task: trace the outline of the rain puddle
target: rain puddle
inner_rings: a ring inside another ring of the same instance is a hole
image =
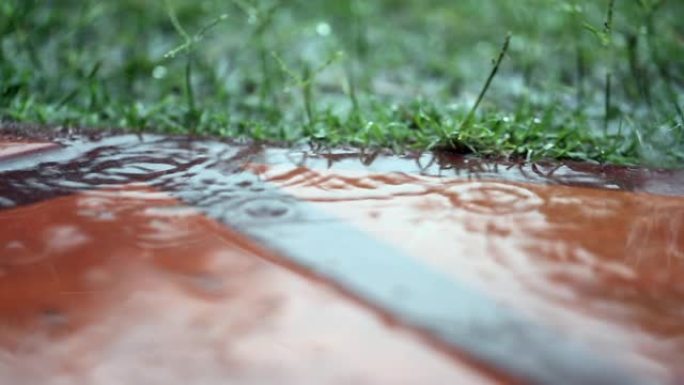
[[[151,136],[120,136],[99,140],[83,138],[58,139],[63,148],[0,160],[0,373],[13,383],[197,383],[388,384],[509,382],[586,384],[676,383],[684,378],[684,207],[684,173],[574,164],[523,165],[428,154],[400,157],[344,151],[315,155],[300,151]]]

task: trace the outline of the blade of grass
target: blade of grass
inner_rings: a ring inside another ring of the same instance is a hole
[[[72,91],[59,101],[56,106],[56,111],[61,109],[75,99],[81,91],[81,85]],[[102,60],[95,63],[89,73],[83,78],[83,82],[88,81],[92,81],[97,75],[102,65]]]
[[[469,125],[485,96],[498,72],[503,61],[508,51],[512,37],[512,33],[508,33],[501,49],[492,69],[481,90],[474,104],[459,127],[459,132]]]

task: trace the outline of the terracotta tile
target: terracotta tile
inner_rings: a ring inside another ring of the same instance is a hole
[[[355,225],[372,236],[404,251],[438,270],[487,294],[498,301],[558,331],[559,335],[584,341],[602,354],[649,375],[656,382],[668,383],[684,376],[681,365],[684,360],[684,235],[684,198],[587,188],[504,182],[500,180],[469,180],[462,178],[440,178],[399,173],[378,173],[353,170],[313,170],[282,167],[271,170],[262,166],[262,177],[322,210]]]
[[[144,189],[130,187],[67,196],[0,212],[0,371],[4,382],[15,384],[345,384],[481,384],[493,381],[456,359],[433,350],[414,335],[384,324],[380,318],[330,289],[266,261],[259,246],[163,194]]]

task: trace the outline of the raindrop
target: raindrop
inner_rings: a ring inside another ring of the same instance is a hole
[[[532,191],[518,186],[499,183],[490,183],[478,182],[458,185],[450,188],[449,193],[452,194],[451,199],[454,205],[471,212],[480,214],[497,215],[528,212],[534,210],[542,204],[544,200]]]
[[[319,36],[323,37],[327,37],[331,34],[332,30],[331,26],[327,23],[325,22],[321,22],[317,24],[316,28],[316,32]]]
[[[240,201],[233,204],[229,207],[223,209],[221,215],[228,223],[243,222],[245,221],[250,222],[254,221],[263,222],[280,221],[295,216],[297,212],[294,201],[275,197],[261,196],[263,197],[252,198]]]
[[[159,80],[165,78],[168,72],[167,68],[163,66],[159,65],[154,68],[152,74],[153,78]]]
[[[256,218],[280,218],[286,216],[291,210],[289,206],[283,201],[276,199],[257,199],[247,202],[243,207],[244,211],[249,217]]]

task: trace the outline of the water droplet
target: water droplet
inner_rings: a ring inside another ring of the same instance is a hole
[[[296,201],[286,198],[262,196],[241,200],[236,202],[232,202],[230,206],[225,207],[217,217],[221,217],[225,221],[229,223],[251,222],[253,221],[264,222],[279,221],[293,217],[297,214]]]
[[[331,26],[327,23],[325,22],[321,22],[317,24],[316,28],[316,32],[319,36],[323,37],[327,37],[331,34],[332,30]]]
[[[71,225],[56,225],[44,232],[44,239],[46,244],[46,248],[52,253],[58,253],[67,252],[82,246],[91,241],[90,237],[79,228]]]
[[[168,73],[167,67],[159,65],[161,66],[156,66],[153,70],[152,75],[154,79],[162,79],[166,77]]]
[[[264,219],[281,218],[287,216],[291,211],[290,206],[284,201],[277,199],[269,199],[265,198],[263,199],[258,199],[252,200],[244,204],[243,209],[248,216],[254,218]]]
[[[527,189],[514,185],[498,183],[492,183],[479,182],[456,185],[450,188],[451,200],[454,205],[474,213],[490,215],[496,215],[528,212],[533,210],[543,204],[543,200],[535,193]]]

